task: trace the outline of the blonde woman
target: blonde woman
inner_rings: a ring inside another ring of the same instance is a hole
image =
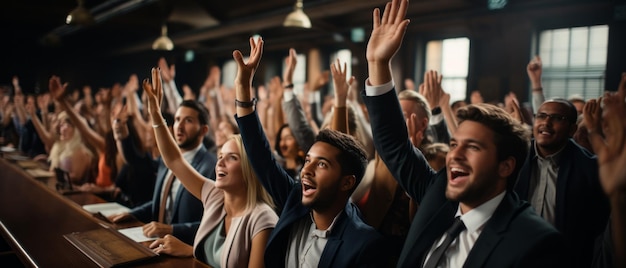
[[[278,219],[273,207],[272,199],[260,184],[249,162],[239,135],[230,136],[220,149],[215,169],[216,179],[214,181],[202,176],[184,160],[180,151],[169,131],[161,114],[160,102],[163,94],[159,70],[152,68],[152,84],[146,79],[142,85],[149,98],[148,105],[149,113],[153,123],[157,144],[164,162],[189,192],[202,201],[204,206],[204,214],[194,240],[193,248],[171,235],[155,240],[150,246],[156,253],[177,256],[193,256],[213,267],[263,267],[265,246]]]
[[[65,112],[62,112],[57,115],[57,125],[55,130],[58,134],[58,138],[51,148],[49,156],[50,170],[53,171],[58,168],[68,173],[70,180],[73,184],[81,184],[89,179],[90,170],[93,164],[94,156],[92,152],[86,147],[80,134],[76,129]]]

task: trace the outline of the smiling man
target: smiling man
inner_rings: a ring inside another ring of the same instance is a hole
[[[332,130],[322,130],[307,153],[300,175],[300,182],[294,179],[276,162],[255,109],[255,103],[251,97],[251,85],[253,76],[260,60],[263,48],[263,40],[256,41],[250,39],[251,53],[248,63],[244,63],[242,54],[237,50],[232,54],[238,65],[237,79],[235,80],[236,98],[236,119],[240,129],[245,149],[248,153],[253,168],[262,184],[270,194],[281,213],[279,220],[271,234],[265,252],[265,267],[383,267],[385,245],[381,242],[383,237],[362,221],[355,205],[349,202],[349,198],[361,180],[367,163],[366,154],[359,142],[351,136]]]
[[[562,267],[561,257],[562,237],[553,227],[536,215],[527,203],[519,200],[516,194],[511,190],[520,168],[528,151],[529,134],[522,125],[502,109],[490,104],[469,105],[458,111],[459,124],[451,139],[449,152],[446,157],[446,167],[438,172],[431,168],[422,153],[411,144],[392,78],[390,62],[400,46],[409,21],[404,18],[408,5],[408,0],[395,0],[386,5],[382,18],[379,10],[375,10],[373,28],[367,47],[367,54],[369,77],[362,95],[369,112],[376,150],[399,183],[420,206],[413,220],[398,263],[398,267]]]
[[[602,190],[598,176],[598,166],[596,157],[591,153],[579,145],[571,138],[577,129],[576,119],[577,115],[576,107],[567,100],[558,98],[545,101],[538,109],[533,124],[533,140],[530,147],[530,152],[521,170],[515,190],[523,200],[528,200],[537,213],[563,234],[566,242],[566,250],[571,256],[573,267],[590,267],[593,257],[595,240],[602,232],[607,223],[609,214],[609,203]]]

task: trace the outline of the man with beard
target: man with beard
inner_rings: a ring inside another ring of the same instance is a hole
[[[450,141],[450,150],[446,157],[446,167],[438,172],[431,168],[422,153],[411,144],[393,82],[390,62],[400,46],[409,21],[405,17],[409,0],[394,0],[386,5],[382,18],[379,10],[375,9],[373,28],[366,50],[369,77],[362,95],[369,112],[376,150],[398,182],[420,206],[413,220],[398,262],[398,267],[563,267],[561,260],[562,236],[552,226],[536,215],[528,204],[520,200],[512,190],[515,179],[528,151],[529,134],[523,125],[502,109],[490,104],[470,105],[458,111],[459,124]]]
[[[152,200],[135,208],[129,213],[109,216],[114,223],[130,219],[133,217],[147,224],[143,226],[144,234],[149,237],[161,237],[170,234],[191,245],[201,220],[203,212],[203,204],[183,187],[161,159],[159,160],[157,180]],[[199,173],[206,177],[215,178],[214,169],[216,161],[216,156],[207,150],[203,144],[203,139],[208,130],[208,113],[206,108],[199,102],[192,100],[184,100],[178,108],[175,114],[173,129],[174,137],[186,161],[190,163]]]
[[[551,224],[564,235],[566,243],[566,250],[573,260],[573,267],[590,267],[594,250],[595,239],[602,233],[607,223],[609,212],[609,203],[601,188],[598,176],[598,165],[596,157],[571,139],[577,128],[577,111],[574,105],[568,100],[557,98],[545,101],[538,109],[533,124],[533,140],[530,147],[530,152],[520,172],[515,190],[523,200],[527,200],[539,215]]]
[[[349,198],[361,180],[367,163],[366,153],[358,141],[349,135],[336,131],[327,129],[320,131],[315,142],[307,152],[300,175],[300,181],[294,179],[276,162],[255,109],[255,102],[251,97],[252,80],[262,55],[263,41],[250,38],[251,55],[245,64],[241,52],[236,51],[232,54],[239,67],[235,81],[236,99],[236,117],[246,151],[250,157],[250,163],[262,184],[272,197],[281,214],[279,220],[271,234],[265,252],[265,267],[382,267],[385,246],[382,242],[382,236],[371,227],[363,222],[355,205],[349,202]]]
[[[538,214],[549,222],[564,235],[568,252],[572,257],[572,263],[577,267],[590,267],[595,244],[594,240],[603,230],[608,221],[609,203],[602,191],[598,177],[598,166],[596,156],[571,138],[579,131],[576,123],[578,114],[576,106],[568,100],[558,98],[545,101],[541,79],[543,70],[541,58],[537,55],[527,64],[527,72],[532,89],[535,118],[533,122],[533,140],[530,147],[530,152],[521,170],[515,190],[523,200],[528,200]],[[585,135],[587,131],[583,130],[579,135]]]

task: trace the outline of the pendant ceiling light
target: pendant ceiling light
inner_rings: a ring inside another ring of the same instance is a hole
[[[66,24],[73,25],[81,25],[86,26],[94,24],[95,21],[93,16],[90,11],[85,8],[84,5],[83,0],[77,0],[78,5],[75,9],[70,12],[66,18]]]
[[[157,38],[154,42],[152,46],[153,50],[169,50],[167,51],[173,50],[174,46],[173,42],[172,41],[167,35],[167,27],[164,23],[162,26],[161,36]]]
[[[294,9],[286,18],[282,26],[289,27],[311,28],[311,22],[309,18],[303,11],[303,5],[302,0],[297,0]]]

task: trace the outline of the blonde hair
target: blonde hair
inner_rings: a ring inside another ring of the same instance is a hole
[[[63,140],[65,141],[58,140],[54,143],[50,151],[48,159],[51,167],[58,167],[62,159],[68,158],[77,150],[82,150],[91,157],[93,157],[93,153],[85,147],[80,132],[75,129],[72,137],[68,140]],[[59,123],[54,131],[58,131],[60,124],[64,121],[71,124],[68,116],[64,110],[57,115],[57,120]]]
[[[245,150],[242,139],[240,134],[234,134],[228,137],[227,141],[234,140],[238,148],[241,159],[241,166],[244,182],[246,186],[247,192],[247,198],[246,213],[248,213],[260,202],[268,204],[270,207],[275,208],[275,205],[272,198],[269,194],[264,188],[261,184],[254,171],[249,160],[248,156]]]

